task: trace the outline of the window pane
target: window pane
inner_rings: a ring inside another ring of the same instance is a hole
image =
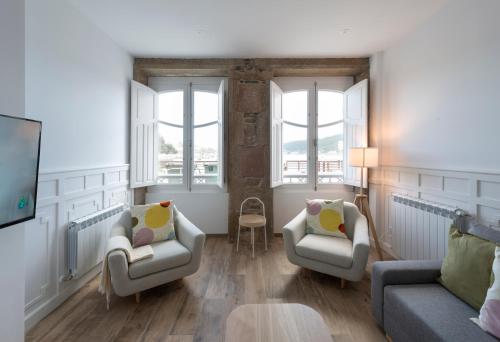
[[[218,184],[219,152],[219,134],[218,123],[194,129],[194,145],[193,178],[193,184]]]
[[[160,121],[162,121],[174,124],[181,125],[183,124],[183,116],[184,112],[183,107],[183,91],[174,91],[163,93],[159,95],[159,117]]]
[[[322,184],[329,183],[341,183],[343,179],[343,122],[330,126],[318,128],[318,163],[317,167],[318,173],[318,183]]]
[[[194,125],[200,125],[219,120],[218,119],[218,94],[214,93],[198,91],[194,91]]]
[[[183,184],[183,129],[159,123],[159,129],[160,144],[159,149],[159,177],[158,181],[161,183],[172,184]]]
[[[323,125],[329,123],[338,121],[343,120],[343,94],[339,92],[332,91],[320,90],[318,93],[318,125]]]
[[[307,183],[308,167],[308,155],[307,132],[307,128],[298,127],[291,125],[283,124],[283,149],[282,153],[283,163],[283,183]]]
[[[282,106],[283,114],[283,120],[303,125],[307,125],[308,113],[308,91],[297,91],[293,92],[283,93],[283,102]]]

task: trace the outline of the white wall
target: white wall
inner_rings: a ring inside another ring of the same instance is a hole
[[[167,200],[173,200],[176,206],[190,221],[207,234],[228,234],[228,212],[229,194],[226,192],[219,192],[195,193],[191,192],[177,193],[167,192],[161,189],[152,190],[149,187],[146,196],[146,203],[155,203]]]
[[[25,58],[24,21],[25,10],[23,1],[13,0],[4,0],[0,4],[0,113],[14,115],[23,116],[25,105],[24,77],[25,73],[24,58]],[[0,335],[3,342],[22,341],[24,337],[24,259],[24,223],[0,230],[0,273],[1,277],[0,286],[1,301],[0,310]]]
[[[392,231],[401,227],[390,227],[391,193],[397,192],[463,208],[483,223],[499,225],[500,216],[500,162],[498,128],[500,124],[498,86],[500,82],[500,69],[497,64],[500,59],[500,22],[496,16],[500,11],[500,3],[496,0],[450,0],[447,5],[397,44],[371,57],[371,101],[370,136],[371,144],[379,147],[382,167],[371,172],[370,189],[370,203],[377,223],[377,227],[386,247],[391,248]]]
[[[382,58],[382,80],[378,80],[383,89],[380,95],[383,133],[380,144],[383,148],[381,160],[384,165],[460,170],[483,170],[500,171],[500,162],[498,130],[500,124],[498,86],[500,79],[500,69],[497,64],[500,59],[500,22],[497,16],[500,11],[500,2],[496,0],[457,0],[451,2],[411,34],[403,38],[400,43],[374,58]]]
[[[35,0],[26,0],[26,87],[27,95],[26,108],[27,116],[43,121],[41,160],[41,171],[76,169],[124,164],[128,162],[129,112],[129,82],[132,77],[133,65],[133,58],[117,45],[101,31],[94,26],[66,1],[60,0],[39,1]]]
[[[80,288],[92,276],[96,275],[97,269],[78,280],[64,280],[68,270],[66,241],[68,221],[103,209],[118,201],[129,201],[128,179],[129,113],[129,92],[133,69],[133,58],[85,18],[65,0],[26,0],[26,116],[43,121],[38,203],[36,219],[25,224],[26,270],[25,302],[21,301],[25,311],[24,320],[27,330]]]

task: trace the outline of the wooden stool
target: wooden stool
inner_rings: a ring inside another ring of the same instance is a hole
[[[254,258],[255,245],[254,232],[255,228],[263,227],[264,229],[265,250],[267,250],[267,240],[266,227],[265,206],[263,202],[259,198],[255,197],[250,197],[245,199],[242,203],[240,207],[240,211],[238,232],[237,239],[237,252],[239,249],[239,243],[240,233],[241,227],[246,227],[251,229],[252,258]],[[262,215],[256,214],[243,214],[243,209],[246,202],[249,201],[257,201],[261,207]]]

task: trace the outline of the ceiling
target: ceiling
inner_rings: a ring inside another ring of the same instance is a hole
[[[385,49],[416,27],[441,8],[449,0],[218,0],[70,0],[88,19],[105,32],[115,41],[134,56],[139,57],[205,58],[212,57],[354,57],[368,56],[375,52]]]

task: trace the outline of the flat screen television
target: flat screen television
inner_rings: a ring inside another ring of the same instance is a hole
[[[5,115],[0,114],[0,228],[2,228],[35,218],[37,192],[41,135],[42,122],[38,121]]]

